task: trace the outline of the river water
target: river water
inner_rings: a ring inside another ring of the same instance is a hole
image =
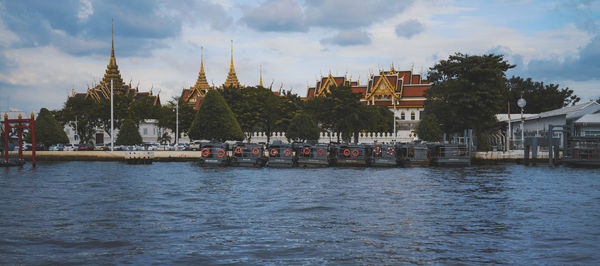
[[[247,169],[240,168],[202,169],[191,163],[155,163],[151,165],[128,165],[117,162],[42,162],[34,169],[30,167],[0,169],[0,264],[111,264],[115,263],[152,264],[400,264],[410,263],[467,264],[491,263],[524,264],[600,264],[600,170],[559,167],[510,165],[461,168],[403,168]]]

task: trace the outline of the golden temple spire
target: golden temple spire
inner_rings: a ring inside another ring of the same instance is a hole
[[[192,88],[196,90],[197,90],[197,94],[202,97],[205,95],[206,91],[210,89],[210,85],[209,85],[204,71],[203,64],[203,47],[201,47],[201,66],[196,83],[195,84]],[[196,94],[193,91],[190,95],[190,97]]]
[[[228,71],[232,72],[235,72],[233,60],[233,40],[231,40],[231,53],[230,66],[230,70]]]
[[[114,19],[112,20],[111,31],[111,54],[109,64],[111,66],[116,66],[116,61],[114,49]]]
[[[118,66],[116,62],[114,43],[114,21],[113,19],[111,29],[111,53],[109,63],[106,70],[103,78],[100,83],[100,85],[109,87],[112,79],[115,90],[119,91],[122,87],[124,83],[123,82],[122,78],[118,69]]]
[[[228,75],[224,84],[222,85],[225,87],[241,87],[241,85],[238,80],[235,71],[233,61],[233,40],[231,40],[231,56],[230,67]]]
[[[200,72],[203,73],[204,73],[203,62],[203,47],[201,47],[201,67]]]
[[[262,65],[260,65],[260,73],[259,86],[262,87],[263,87],[262,74]]]

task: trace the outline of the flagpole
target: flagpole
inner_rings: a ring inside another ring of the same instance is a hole
[[[114,117],[113,96],[113,81],[111,78],[111,89],[110,93],[111,93],[110,97],[111,111],[111,130],[110,134],[111,138],[111,151],[114,151]]]

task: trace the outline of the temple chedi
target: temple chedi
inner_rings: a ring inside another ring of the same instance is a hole
[[[203,65],[203,48],[202,46],[201,55],[201,62],[200,71],[198,75],[197,80],[194,86],[193,86],[188,89],[184,89],[181,96],[182,100],[189,105],[197,109],[201,100],[203,99],[205,95],[211,87],[208,83],[205,73]]]
[[[150,102],[154,105],[160,105],[160,97],[157,95],[153,95],[152,90],[149,92],[140,92],[138,87],[134,88],[129,84],[124,83],[117,64],[115,55],[114,38],[114,24],[113,27],[111,41],[111,52],[109,62],[105,71],[105,73],[101,81],[97,84],[93,85],[93,87],[88,89],[86,93],[75,93],[73,90],[71,97],[86,98],[92,98],[98,102],[106,100],[110,100],[111,80],[114,94],[120,94],[130,96],[135,100],[149,99]]]
[[[241,85],[238,80],[237,77],[234,66],[233,59],[233,39],[231,42],[231,58],[229,71],[223,87],[241,87]]]

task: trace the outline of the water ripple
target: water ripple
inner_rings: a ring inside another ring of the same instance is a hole
[[[529,167],[514,165],[489,167],[384,169],[361,168],[290,169],[199,168],[192,163],[160,163],[132,166],[114,162],[73,162],[53,163],[43,162],[36,168],[0,169],[0,264],[393,264],[600,264],[600,172],[592,169]]]

